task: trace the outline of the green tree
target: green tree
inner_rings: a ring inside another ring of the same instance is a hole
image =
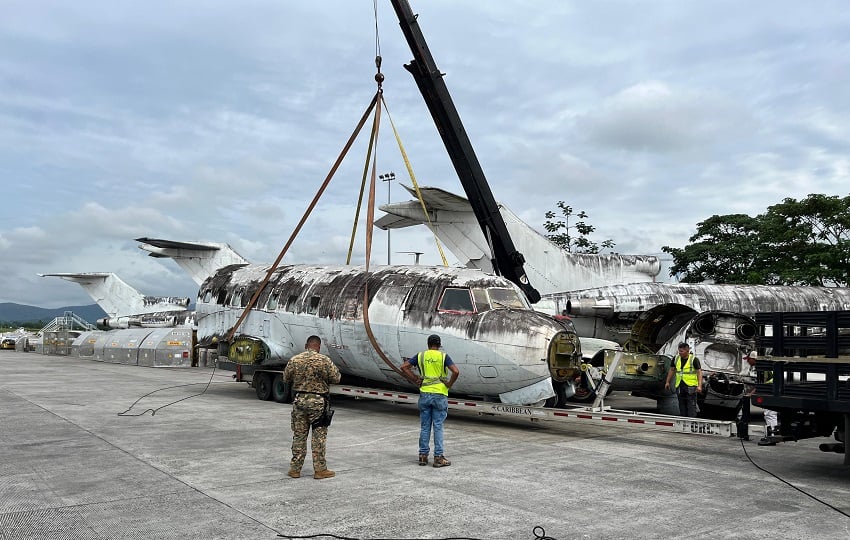
[[[787,197],[782,203],[771,206],[761,218],[761,232],[763,240],[763,254],[773,275],[773,281],[788,284],[831,286],[829,285],[848,286],[850,266],[850,195],[843,197],[812,194],[800,201]]]
[[[615,243],[610,239],[606,239],[599,244],[591,240],[588,236],[595,231],[595,227],[585,222],[589,215],[583,211],[574,214],[574,209],[563,201],[558,201],[557,206],[560,210],[562,218],[554,219],[558,216],[553,210],[545,213],[546,221],[543,226],[548,233],[546,237],[555,244],[568,252],[577,253],[599,253],[600,249],[609,249],[614,247]],[[573,217],[580,219],[571,226],[569,221]]]
[[[782,203],[768,207],[766,212],[754,218],[743,214],[715,215],[697,225],[697,232],[688,240],[692,243],[683,248],[663,247],[662,251],[671,254],[674,262],[669,275],[681,274],[681,281],[695,283],[706,281],[731,284],[815,285],[826,286],[849,286],[848,271],[850,267],[850,196],[843,197],[812,194],[800,201],[787,197]]]
[[[731,214],[721,216],[715,215],[698,224],[696,233],[689,238],[690,244],[683,248],[662,247],[662,251],[671,254],[673,258],[673,264],[670,269],[670,276],[682,274],[681,281],[692,283],[711,281],[723,283],[759,284],[764,282],[757,257],[759,242],[758,219],[742,214]]]

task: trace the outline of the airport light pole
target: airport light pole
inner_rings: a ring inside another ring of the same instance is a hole
[[[391,189],[391,183],[395,178],[394,172],[390,172],[383,174],[379,175],[379,179],[384,182],[387,182],[388,188],[388,200],[387,204],[390,205]],[[391,265],[391,256],[390,233],[390,228],[387,228],[387,265]]]

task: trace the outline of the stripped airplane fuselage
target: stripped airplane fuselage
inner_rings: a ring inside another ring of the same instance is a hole
[[[701,403],[733,410],[737,407],[746,385],[752,383],[749,376],[749,366],[743,359],[755,346],[757,328],[753,319],[744,315],[728,311],[683,312],[671,317],[660,308],[643,313],[635,325],[623,352],[610,349],[601,350],[592,357],[589,364],[608,373],[615,364],[616,368],[612,374],[611,389],[630,391],[634,394],[658,400],[659,412],[678,415],[677,397],[664,389],[664,383],[680,342],[688,342],[692,353],[700,359],[704,380],[704,392],[699,398]],[[576,395],[584,397],[585,390],[577,387]],[[621,355],[617,363],[613,362],[617,354]]]
[[[631,284],[614,284],[602,287],[549,294],[548,298],[556,302],[557,308],[566,310],[570,315],[629,320],[636,320],[641,313],[660,305],[673,304],[683,306],[697,312],[708,310],[724,310],[753,315],[758,312],[775,311],[813,311],[850,309],[850,288],[797,286],[665,283],[635,283]]]
[[[531,310],[516,285],[503,278],[468,269],[416,266],[377,266],[367,272],[363,266],[291,265],[276,269],[230,344],[222,342],[269,271],[269,265],[232,265],[218,270],[201,285],[197,306],[198,339],[201,344],[219,343],[220,352],[234,362],[267,365],[281,364],[302,350],[308,336],[316,334],[322,338],[326,351],[344,375],[401,386],[411,386],[382,359],[369,340],[364,323],[364,294],[368,290],[368,323],[382,353],[396,366],[425,348],[428,334],[440,334],[444,349],[457,364],[462,374],[452,390],[462,394],[494,397],[524,389],[546,389],[544,394],[520,400],[527,403],[553,396],[550,377],[566,381],[577,375],[581,360],[580,344],[571,326]]]

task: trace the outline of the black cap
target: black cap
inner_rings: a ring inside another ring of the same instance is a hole
[[[441,339],[439,335],[433,334],[428,337],[427,343],[429,347],[434,346],[440,346],[441,344]]]

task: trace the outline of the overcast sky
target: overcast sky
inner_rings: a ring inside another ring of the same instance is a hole
[[[145,294],[196,296],[197,288],[173,262],[146,257],[132,239],[142,236],[228,243],[253,262],[272,262],[288,238],[374,94],[375,20],[372,0],[116,1],[5,0],[0,25],[0,167],[3,188],[0,215],[0,300],[47,307],[92,303],[77,284],[35,275],[40,272],[114,272]],[[412,4],[496,198],[541,232],[545,214],[560,200],[589,213],[598,240],[614,239],[617,253],[659,254],[663,245],[683,247],[699,222],[714,214],[757,214],[786,197],[802,198],[811,193],[847,196],[850,182],[850,10],[846,1],[656,1],[412,0]],[[378,0],[378,22],[385,96],[420,183],[464,193],[413,79],[401,66],[412,58],[388,0]],[[360,138],[283,262],[344,264],[365,157],[366,136]],[[414,259],[396,251],[423,251],[423,262],[439,263],[437,250],[424,229],[392,232],[393,264]],[[378,147],[378,173],[395,172],[398,181],[410,184],[386,122]],[[376,231],[373,262],[386,263],[386,232]],[[408,199],[394,182],[390,187],[392,201]],[[359,234],[355,262],[363,263],[363,234]],[[377,188],[378,203],[387,201],[387,182]]]

